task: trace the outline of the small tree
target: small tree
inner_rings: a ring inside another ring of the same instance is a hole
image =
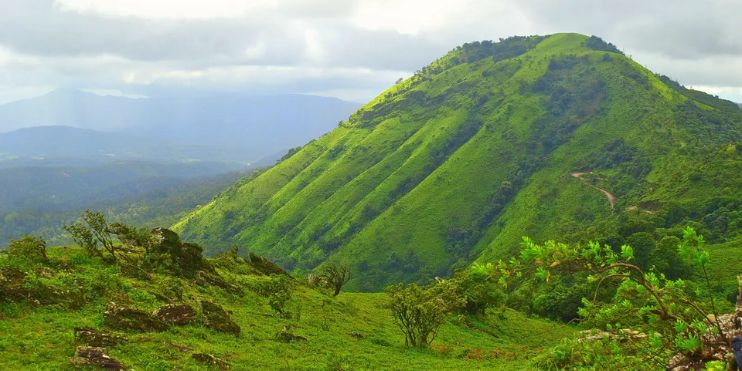
[[[114,262],[117,260],[116,254],[116,246],[114,242],[113,232],[108,223],[103,213],[87,210],[82,215],[82,222],[76,222],[71,225],[65,225],[64,228],[76,243],[85,249],[92,255],[102,256],[99,246],[109,253]]]
[[[390,298],[389,304],[395,323],[404,334],[406,346],[427,347],[434,339],[440,326],[444,321],[446,314],[446,303],[431,291],[424,289],[414,283],[407,286],[400,284],[387,287],[386,291]]]
[[[333,296],[337,296],[340,292],[343,285],[349,281],[351,277],[350,270],[346,265],[328,264],[323,269],[318,278],[320,283],[324,286],[333,290]]]

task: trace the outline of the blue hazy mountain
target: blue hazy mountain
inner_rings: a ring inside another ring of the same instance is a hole
[[[281,95],[259,96],[236,93],[212,92],[161,92],[149,98],[131,98],[115,96],[102,96],[77,90],[61,89],[39,97],[0,105],[0,153],[7,157],[24,155],[43,156],[49,159],[59,156],[83,156],[91,160],[103,155],[142,159],[148,158],[217,161],[232,161],[251,162],[283,152],[289,148],[300,145],[333,129],[339,120],[345,119],[358,105],[334,98],[305,95]]]

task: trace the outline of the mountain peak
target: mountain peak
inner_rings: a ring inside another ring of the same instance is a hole
[[[699,168],[690,188],[687,170],[694,163],[713,161],[726,164],[720,156],[739,156],[725,147],[740,140],[742,112],[728,109],[723,100],[670,83],[620,53],[616,47],[598,38],[575,34],[555,34],[470,43],[460,46],[369,102],[333,131],[308,144],[259,176],[239,183],[174,226],[186,237],[217,249],[239,244],[276,260],[289,269],[311,270],[325,262],[348,263],[356,273],[350,285],[357,289],[375,290],[390,282],[422,280],[446,274],[477,259],[485,261],[514,254],[524,234],[539,240],[557,235],[567,242],[610,239],[619,246],[632,235],[630,223],[653,223],[662,228],[673,227],[683,218],[669,217],[693,188],[693,201],[702,210],[711,210],[718,198],[739,199],[740,177],[721,176],[715,172],[735,173],[735,169],[713,166]]]

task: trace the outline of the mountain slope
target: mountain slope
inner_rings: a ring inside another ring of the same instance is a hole
[[[264,274],[253,265],[227,256],[209,261],[219,278],[219,284],[162,272],[133,277],[131,271],[87,256],[81,248],[49,248],[47,264],[36,267],[44,276],[18,270],[4,254],[0,255],[1,293],[9,292],[0,305],[0,355],[4,369],[67,370],[78,369],[71,359],[77,350],[88,345],[105,346],[105,352],[128,369],[167,370],[195,370],[218,369],[251,370],[400,369],[461,369],[513,370],[530,368],[534,358],[563,338],[572,336],[576,331],[567,325],[530,317],[510,309],[477,318],[446,321],[440,329],[433,350],[410,349],[404,346],[404,337],[393,322],[386,295],[377,293],[344,293],[332,298],[298,280],[280,279],[284,276]],[[149,313],[169,306],[181,309],[175,314],[186,321],[153,331],[150,327],[159,324]],[[272,292],[288,292],[282,315],[273,309]],[[207,322],[204,302],[229,312]],[[197,354],[216,356],[222,364],[210,365]],[[294,341],[279,338],[282,329],[303,339]],[[80,336],[80,328],[86,328],[99,338]],[[110,311],[111,306],[127,308],[121,312]],[[224,330],[238,328],[238,336]],[[182,310],[184,306],[192,309],[191,316]],[[217,326],[229,321],[233,327]]]
[[[656,76],[598,38],[572,34],[559,34],[545,37],[516,37],[497,42],[472,43],[459,47],[368,103],[335,130],[312,142],[276,166],[252,178],[243,180],[174,226],[188,239],[199,241],[215,251],[236,244],[269,256],[290,269],[309,270],[328,260],[350,264],[355,274],[350,286],[368,291],[399,280],[420,280],[447,273],[474,260],[508,256],[516,250],[523,234],[539,239],[557,236],[572,242],[598,238],[617,245],[639,232],[670,229],[685,222],[698,221],[704,235],[722,240],[742,219],[732,211],[739,207],[742,166],[738,149],[742,126],[742,112],[731,103],[683,87],[666,78]]]

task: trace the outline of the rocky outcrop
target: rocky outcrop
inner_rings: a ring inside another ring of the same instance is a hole
[[[123,306],[110,302],[104,314],[104,324],[109,327],[122,330],[155,331],[163,331],[167,329],[168,325],[164,322],[151,314],[142,310]]]
[[[190,306],[186,304],[168,304],[159,308],[153,312],[153,316],[159,320],[167,324],[178,325],[182,326],[193,322],[196,318],[196,311]]]
[[[280,331],[274,336],[277,341],[288,343],[293,342],[304,341],[308,341],[305,337],[293,334],[290,326],[284,326],[281,331]]]
[[[241,296],[245,294],[243,292],[240,288],[230,284],[223,279],[218,273],[210,271],[197,271],[195,277],[194,282],[202,287],[213,286],[218,287],[224,290],[233,294]]]
[[[18,269],[11,267],[2,267],[0,270],[0,300],[7,300],[16,301],[24,299],[28,296],[28,290],[24,288],[23,283],[26,277],[26,273]]]
[[[718,323],[721,331],[712,331],[715,329],[710,328],[707,335],[703,336],[702,340],[703,344],[703,351],[698,354],[691,356],[683,354],[677,354],[669,361],[667,369],[674,371],[680,371],[704,369],[706,362],[715,361],[721,361],[730,364],[734,363],[735,358],[731,346],[731,342],[735,336],[742,336],[742,276],[739,276],[739,292],[737,300],[735,313],[720,315],[718,319],[712,316],[708,318],[710,323]]]
[[[220,369],[221,370],[227,370],[231,368],[230,364],[226,361],[216,357],[210,354],[204,353],[192,353],[192,358],[197,361],[208,366]]]
[[[105,348],[89,346],[78,346],[76,349],[75,354],[71,361],[72,364],[77,367],[95,367],[110,370],[125,370],[126,368],[118,361],[108,355]]]
[[[217,304],[207,301],[202,301],[201,304],[205,325],[218,331],[234,334],[235,336],[239,336],[241,331],[240,326],[233,321],[229,313]]]
[[[266,258],[262,257],[250,252],[248,257],[249,257],[248,263],[256,270],[260,273],[266,275],[288,275],[288,273],[279,266]]]
[[[126,342],[127,338],[121,335],[105,333],[95,329],[87,327],[81,328],[74,328],[74,332],[75,340],[79,343],[94,347],[114,346]]]

